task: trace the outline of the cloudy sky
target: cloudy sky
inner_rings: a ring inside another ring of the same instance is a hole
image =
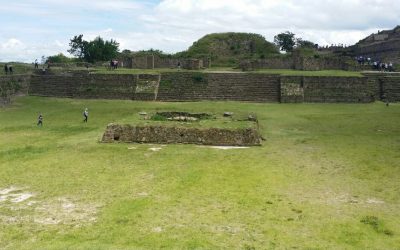
[[[67,54],[69,40],[75,35],[83,34],[86,41],[99,36],[108,39],[113,38],[119,42],[121,49],[139,50],[154,48],[169,52],[175,52],[187,49],[194,41],[209,33],[229,31],[259,33],[271,42],[276,34],[288,30],[305,39],[324,45],[335,43],[353,44],[371,33],[384,29],[391,29],[400,24],[400,7],[399,0],[235,0],[92,0],[12,0],[0,0],[0,61],[16,61],[31,62],[36,58],[62,53]]]

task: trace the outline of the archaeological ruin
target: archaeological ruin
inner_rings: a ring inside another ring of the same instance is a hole
[[[216,116],[206,113],[194,114],[186,112],[179,112],[174,111],[170,112],[159,112],[151,116],[145,123],[131,124],[109,124],[104,133],[101,141],[107,143],[115,142],[136,143],[148,143],[169,144],[173,143],[209,145],[220,146],[260,146],[262,139],[258,130],[258,122],[254,115],[250,115],[243,119],[235,119],[231,116]],[[202,119],[209,120],[208,126],[197,126]],[[225,124],[229,121],[229,126],[220,127],[221,123]]]

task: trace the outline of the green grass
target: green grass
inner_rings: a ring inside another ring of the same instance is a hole
[[[33,64],[21,63],[7,63],[9,67],[11,64],[13,67],[13,74],[30,74],[34,70],[34,66]],[[4,67],[5,63],[0,63],[0,76],[4,76],[5,74]]]
[[[362,104],[266,104],[227,102],[166,103],[99,100],[78,100],[31,97],[19,97],[11,108],[0,109],[0,191],[11,186],[21,187],[36,196],[19,203],[0,201],[0,249],[11,249],[214,249],[398,249],[400,242],[400,104],[387,107],[382,103]],[[248,149],[220,150],[192,145],[167,145],[155,153],[148,149],[157,145],[135,144],[103,144],[98,142],[107,124],[111,122],[129,121],[141,111],[153,112],[169,110],[220,113],[227,111],[238,113],[256,113],[260,122],[261,132],[266,139],[261,147],[253,147]],[[38,111],[44,114],[44,127],[39,129],[35,124]],[[89,123],[84,124],[82,115],[83,107],[89,107]],[[42,219],[59,220],[59,224],[45,224]],[[70,201],[77,207],[62,206],[64,198]]]

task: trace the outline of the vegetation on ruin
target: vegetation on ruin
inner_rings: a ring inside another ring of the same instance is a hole
[[[396,249],[400,244],[400,173],[399,169],[400,133],[400,104],[391,104],[388,108],[381,102],[366,104],[278,104],[222,102],[167,103],[100,100],[82,100],[28,97],[19,97],[13,105],[0,111],[0,249],[7,249],[198,249],[389,249]],[[165,110],[220,113],[227,111],[238,113],[257,113],[264,141],[262,146],[245,149],[222,150],[191,145],[102,144],[98,142],[107,124],[113,122],[127,121],[141,111],[154,112]],[[36,119],[39,112],[44,114],[44,124],[42,128],[36,126]],[[89,123],[83,124],[82,110],[89,107]]]
[[[252,58],[256,59],[269,57],[270,56],[279,54],[278,48],[273,44],[265,40],[265,38],[259,34],[230,32],[228,33],[216,33],[207,35],[195,42],[186,51],[176,54],[176,56],[195,58],[211,58],[213,65],[220,66],[236,66],[241,59],[248,59]]]

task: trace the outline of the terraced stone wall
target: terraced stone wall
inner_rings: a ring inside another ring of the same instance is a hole
[[[211,100],[253,101],[256,102],[279,102],[280,92],[279,75],[257,74],[235,73],[162,73],[157,100],[164,101],[188,101]]]
[[[15,96],[20,95],[27,95],[28,93],[29,85],[31,76],[29,75],[7,75],[5,76],[0,76],[0,106],[7,105],[9,105],[12,101]]]
[[[156,92],[158,85],[158,75],[134,75],[112,74],[72,74],[74,75],[66,74],[62,75],[32,75],[29,92],[30,95],[47,96],[89,99],[120,99],[143,100],[155,100]],[[144,86],[147,85],[151,85],[151,87]]]
[[[365,103],[374,101],[380,99],[378,85],[374,82],[368,81],[368,78],[362,77],[301,77],[281,77],[281,102],[304,102],[327,103],[339,103],[343,102],[348,103]]]

